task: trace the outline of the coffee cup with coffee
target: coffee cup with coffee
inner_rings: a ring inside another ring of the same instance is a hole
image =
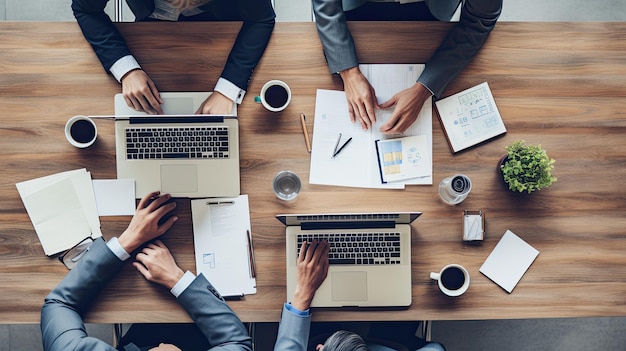
[[[277,112],[284,110],[289,105],[291,98],[291,91],[289,87],[285,82],[278,80],[271,80],[264,84],[261,90],[260,95],[255,97],[255,101],[261,103],[268,111]]]
[[[463,266],[456,264],[449,264],[442,269],[439,273],[433,272],[430,273],[430,278],[438,281],[439,289],[446,295],[454,297],[462,295],[469,288],[470,280],[469,273]]]
[[[93,120],[85,116],[78,115],[71,118],[66,122],[65,129],[65,134],[66,138],[70,144],[78,148],[85,148],[91,146],[96,141],[97,135],[97,128]]]

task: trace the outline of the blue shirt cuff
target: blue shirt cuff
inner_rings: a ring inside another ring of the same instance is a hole
[[[121,79],[129,72],[135,69],[141,69],[140,65],[132,55],[128,55],[123,57],[118,60],[111,66],[110,71],[117,80],[117,81],[121,83]]]
[[[300,311],[300,310],[292,306],[291,303],[288,302],[284,304],[286,310],[290,311],[290,312],[302,317],[306,317],[310,315],[310,310],[308,309],[304,311]]]
[[[130,258],[130,254],[125,251],[125,250],[120,244],[117,237],[112,237],[107,243],[108,248],[122,261],[125,261]]]
[[[216,91],[220,93],[233,101],[237,104],[241,104],[242,100],[245,95],[246,91],[240,88],[231,82],[224,78],[220,77],[214,89]]]
[[[192,273],[190,271],[186,271],[185,274],[181,278],[170,291],[177,299],[181,293],[182,294],[189,286],[195,280],[196,276]]]

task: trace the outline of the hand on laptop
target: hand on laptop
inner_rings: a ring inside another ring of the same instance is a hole
[[[157,89],[154,83],[144,71],[140,69],[129,71],[122,79],[122,93],[128,106],[138,111],[150,114],[164,114],[161,105],[163,102]]]
[[[159,196],[160,192],[153,192],[148,194],[140,200],[135,213],[127,229],[122,233],[118,239],[121,246],[128,252],[132,252],[138,248],[143,244],[160,236],[166,232],[174,223],[179,218],[176,216],[172,216],[160,225],[159,221],[176,207],[176,202],[170,202],[166,204],[171,198],[170,194],[166,194]]]
[[[207,114],[224,115],[228,115],[232,113],[233,107],[234,102],[227,97],[216,91],[214,91],[202,104],[195,113],[198,114]]]
[[[311,243],[303,242],[297,261],[297,283],[293,298],[291,302],[292,306],[301,311],[308,310],[312,301],[316,292],[327,276],[329,265],[328,253],[330,248],[328,242],[324,241],[320,242],[313,240]]]

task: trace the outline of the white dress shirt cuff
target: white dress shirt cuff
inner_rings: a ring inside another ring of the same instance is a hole
[[[117,237],[112,237],[107,243],[107,245],[112,252],[122,261],[125,261],[130,258],[130,254],[127,252],[125,250],[120,244]]]
[[[111,66],[110,71],[120,84],[122,77],[129,72],[135,69],[142,69],[134,57],[130,55],[128,55],[121,58],[117,61]]]
[[[246,91],[240,88],[231,82],[224,78],[220,77],[214,89],[216,91],[220,93],[233,101],[237,104],[241,104],[242,100],[245,95]]]
[[[185,274],[181,278],[170,291],[177,299],[179,295],[183,293],[186,288],[195,280],[196,276],[192,273],[190,271],[186,271]]]

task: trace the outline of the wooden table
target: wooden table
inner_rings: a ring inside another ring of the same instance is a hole
[[[258,275],[258,293],[229,303],[243,321],[277,321],[285,298],[285,228],[273,217],[278,213],[385,211],[423,211],[424,215],[412,225],[413,303],[408,310],[317,310],[314,320],[447,320],[603,316],[626,316],[626,190],[626,52],[624,23],[499,23],[480,54],[446,90],[446,96],[485,81],[489,83],[509,133],[482,146],[454,155],[450,153],[437,118],[433,116],[434,184],[453,173],[465,173],[473,182],[473,191],[461,206],[447,206],[439,200],[435,186],[413,186],[402,191],[346,188],[307,184],[310,157],[305,148],[298,115],[305,112],[312,131],[316,88],[342,89],[341,80],[329,74],[313,23],[278,23],[266,52],[253,77],[249,91],[239,109],[241,130],[241,189],[249,198]],[[113,114],[113,95],[121,90],[117,82],[104,71],[75,23],[0,23],[0,291],[0,320],[4,323],[37,323],[43,298],[66,275],[66,268],[54,258],[45,257],[14,183],[54,173],[86,167],[95,179],[116,178],[113,122],[100,119],[97,145],[84,151],[74,148],[64,140],[64,121],[77,114],[94,115]],[[143,24],[118,24],[133,51],[162,91],[211,90],[220,73],[240,24],[197,23]],[[129,265],[98,297],[86,319],[90,322],[184,322],[190,319],[165,289],[147,282]],[[351,25],[362,63],[425,63],[450,26],[444,23],[361,23]],[[508,192],[496,177],[496,164],[506,145],[517,139],[543,146],[556,161],[556,184],[530,196]],[[477,271],[506,229],[512,230],[540,251],[540,255],[510,295]],[[189,200],[180,200],[177,214],[182,218],[164,238],[182,267],[195,272]],[[473,284],[461,298],[444,298],[428,274],[454,261],[468,267]],[[264,82],[277,78],[289,83],[294,94],[290,106],[281,113],[268,113],[252,100]],[[293,203],[280,202],[272,193],[270,181],[276,172],[287,169],[297,172],[305,182],[300,197]],[[475,247],[461,242],[461,214],[463,209],[482,209],[486,214],[486,239]],[[102,227],[107,239],[120,233],[129,222],[129,217],[102,217]]]

